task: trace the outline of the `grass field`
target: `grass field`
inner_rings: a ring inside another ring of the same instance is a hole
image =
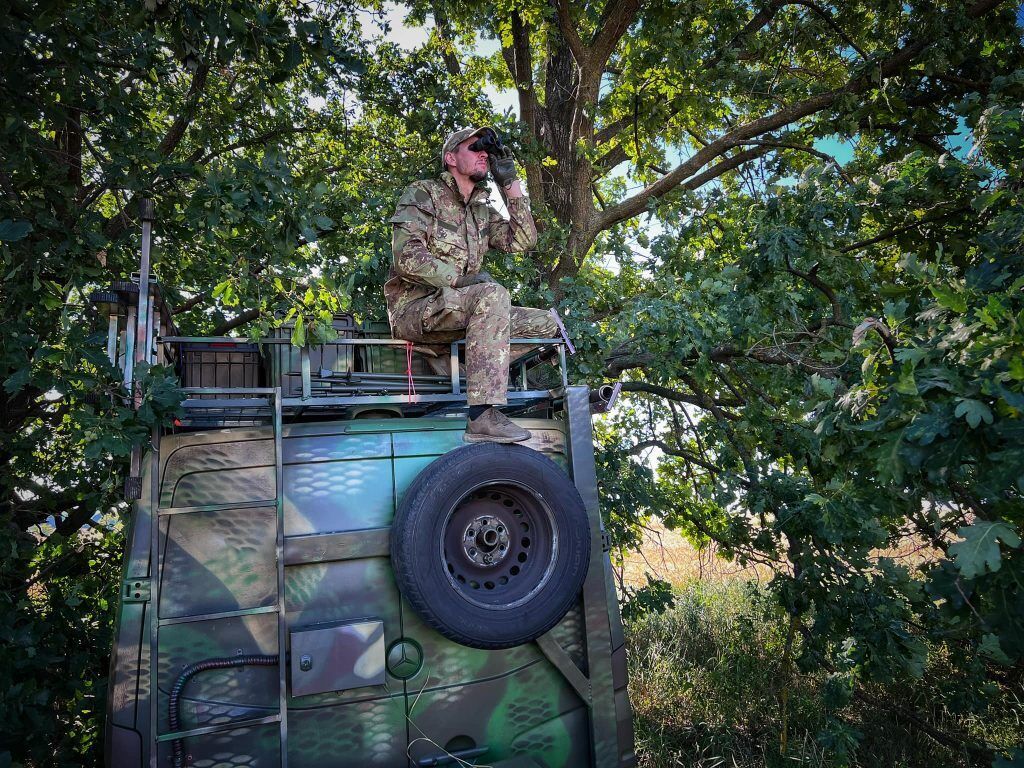
[[[661,615],[649,615],[626,624],[630,653],[630,692],[635,714],[638,752],[642,768],[692,767],[697,768],[779,768],[783,766],[909,768],[988,765],[938,744],[884,705],[927,711],[930,721],[944,729],[1002,746],[1024,743],[1024,691],[1007,689],[984,717],[958,717],[935,704],[934,692],[924,682],[920,691],[875,688],[865,691],[878,703],[872,707],[856,701],[836,717],[823,709],[824,676],[804,675],[783,663],[787,621],[766,598],[762,584],[767,575],[697,553],[683,539],[659,531],[650,547],[626,562],[622,579],[631,586],[645,583],[645,572],[673,582],[677,605]],[[943,658],[932,658],[926,680],[942,680]]]

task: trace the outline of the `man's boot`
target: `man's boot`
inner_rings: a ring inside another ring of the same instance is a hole
[[[495,407],[488,408],[476,418],[468,421],[466,431],[463,437],[465,442],[482,442],[513,443],[527,440],[532,436],[529,431],[516,425]]]

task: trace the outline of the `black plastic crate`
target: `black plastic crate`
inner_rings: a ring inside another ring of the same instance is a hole
[[[268,382],[271,387],[280,386],[284,397],[302,397],[301,362],[301,349],[289,343],[266,345],[266,357],[268,364]],[[352,345],[325,343],[327,344],[309,344],[310,373],[313,380],[353,371],[355,355]],[[356,328],[354,318],[348,314],[339,314],[334,316],[332,324],[339,338],[353,339]],[[287,323],[271,330],[271,337],[290,340],[294,329],[294,323]],[[318,387],[314,386],[314,396]]]
[[[204,343],[182,343],[180,350],[180,361],[181,381],[183,387],[254,388],[261,386],[261,359],[258,344],[242,344],[206,342]]]
[[[358,370],[370,373],[385,374],[407,374],[407,357],[405,345],[392,346],[386,345],[364,345],[359,348]],[[392,338],[388,322],[368,321],[362,324],[359,334],[360,338],[373,339],[385,339]],[[423,355],[415,352],[412,357],[412,375],[428,375],[432,373]]]

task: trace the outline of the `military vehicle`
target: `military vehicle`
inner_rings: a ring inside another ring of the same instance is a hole
[[[567,385],[565,339],[515,340],[534,349],[518,361],[506,412],[534,434],[522,445],[463,444],[466,407],[458,363],[461,341],[451,341],[452,376],[431,376],[411,347],[379,326],[357,326],[349,316],[336,318],[337,341],[297,348],[286,325],[256,345],[244,339],[178,337],[150,265],[152,206],[144,214],[140,273],[92,296],[108,323],[108,353],[132,388],[133,368],[143,361],[175,366],[186,394],[184,416],[135,451],[125,493],[133,499],[111,672],[106,732],[107,764],[113,768],[411,766],[578,767],[635,765],[624,643],[598,505],[590,416],[615,393]],[[533,383],[545,365],[562,380],[544,389]]]

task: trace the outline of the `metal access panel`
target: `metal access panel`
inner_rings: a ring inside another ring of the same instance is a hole
[[[291,660],[290,664],[291,694],[295,697],[385,684],[385,651],[383,622],[378,620],[366,620],[338,625],[311,627],[291,632]]]

